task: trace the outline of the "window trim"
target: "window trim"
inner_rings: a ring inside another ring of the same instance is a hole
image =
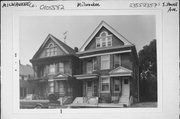
[[[114,79],[113,90],[114,88],[114,93],[118,93],[122,90],[121,87],[121,80],[118,78]],[[115,88],[115,80],[116,80],[119,82],[119,91],[116,91]]]
[[[96,48],[109,47],[113,46],[112,45],[112,35],[111,33],[109,36],[107,31],[102,31],[99,36],[100,37],[96,37]],[[105,46],[103,46],[103,42],[104,43],[102,39],[104,38],[105,40]],[[104,36],[102,36],[103,33],[107,34]],[[110,43],[111,45],[108,45],[108,44],[110,40]],[[98,44],[99,44],[99,45],[98,46]]]
[[[116,55],[118,58],[118,64],[119,66],[117,67],[122,66],[122,58],[121,54],[114,54],[114,58]],[[112,67],[117,68],[115,63],[116,63],[114,59],[113,60],[114,63],[113,64],[114,66]]]
[[[54,43],[48,43],[50,44],[46,47],[46,51],[45,55],[46,57],[55,56],[57,55],[57,45]]]
[[[93,63],[94,62],[90,61],[86,63],[86,72],[87,74],[91,74],[93,71]],[[92,70],[89,70],[90,69]]]
[[[97,65],[98,65],[97,60],[96,56],[95,58],[94,56],[92,63],[93,61],[93,69],[91,70],[96,71],[98,66]],[[96,64],[96,70],[95,68],[95,64]],[[96,62],[96,63],[95,63],[95,62]]]
[[[59,73],[63,73],[65,72],[64,63],[63,62],[59,62],[58,65],[58,71]],[[60,69],[61,68],[64,70],[61,72]],[[62,65],[61,66],[60,68],[60,65],[61,63]]]
[[[101,58],[101,71],[102,70],[110,69],[110,55],[102,55]],[[103,68],[103,67],[102,63],[103,65],[103,61],[107,61],[108,63],[108,67],[107,68]],[[107,59],[103,59],[102,57],[104,56],[108,56],[108,58]]]
[[[100,82],[101,86],[101,93],[110,93],[110,77],[101,77],[101,84]],[[104,86],[102,85],[107,83],[108,84],[109,88],[108,90],[104,91],[103,91],[102,87]],[[104,84],[103,79],[107,79],[107,82],[105,82]]]
[[[51,75],[56,73],[56,68],[55,64],[50,64],[49,67],[49,74]],[[51,72],[51,68],[54,68],[54,72]]]
[[[129,85],[130,81],[131,80],[127,77],[123,77],[123,84],[127,85],[128,85]],[[128,82],[127,84],[125,82],[126,79]]]

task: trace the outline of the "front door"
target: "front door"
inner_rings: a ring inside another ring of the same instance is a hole
[[[123,78],[122,91],[122,96],[126,96],[129,97],[130,93],[130,87],[129,78]]]
[[[129,102],[130,89],[130,85],[129,78],[123,78],[122,87],[122,94],[119,101],[120,103],[124,103],[128,104]]]
[[[87,89],[86,87],[87,91],[86,94],[88,97],[92,97],[93,93],[93,82],[91,81],[87,81],[86,85]]]

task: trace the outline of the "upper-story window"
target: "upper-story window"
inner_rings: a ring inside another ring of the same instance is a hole
[[[92,62],[87,62],[87,71],[88,75],[90,72],[91,74],[93,70],[93,66]]]
[[[121,55],[119,54],[115,54],[114,57],[114,68],[118,68],[117,67],[121,66]]]
[[[92,73],[92,72],[97,70],[97,60],[95,56],[94,58],[93,58],[87,62],[86,66],[87,68],[87,73]]]
[[[55,74],[55,64],[50,64],[49,69],[49,74]]]
[[[54,43],[50,43],[47,48],[46,51],[46,56],[56,56],[57,54],[57,47]]]
[[[110,55],[104,55],[102,56],[101,57],[101,69],[110,69]]]
[[[59,72],[64,73],[64,63],[60,62],[59,65]]]
[[[106,31],[102,31],[104,32],[101,32],[99,37],[96,37],[96,48],[105,47],[106,47],[112,46],[112,35],[108,35],[108,33]]]

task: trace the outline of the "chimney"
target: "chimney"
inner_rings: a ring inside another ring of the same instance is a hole
[[[74,51],[77,52],[78,52],[78,48],[76,47],[74,47]]]

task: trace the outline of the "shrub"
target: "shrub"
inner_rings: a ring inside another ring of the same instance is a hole
[[[48,97],[48,100],[51,102],[56,102],[57,101],[59,97],[58,96],[54,94],[50,94]]]

